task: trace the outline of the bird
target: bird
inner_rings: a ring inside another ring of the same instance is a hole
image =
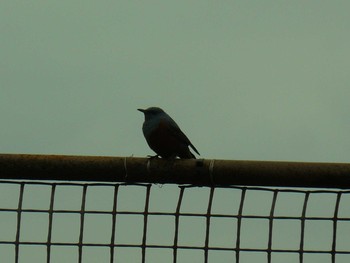
[[[175,121],[162,109],[158,107],[150,107],[146,109],[136,109],[143,113],[145,118],[142,128],[143,133],[146,140],[150,148],[158,155],[153,157],[159,157],[166,159],[173,159],[177,157],[181,159],[196,159],[195,155],[190,151],[189,146],[199,155],[200,155],[198,151],[185,134],[181,130]]]

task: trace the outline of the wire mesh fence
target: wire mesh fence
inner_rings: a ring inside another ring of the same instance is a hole
[[[350,262],[350,190],[286,189],[256,187],[199,187],[167,185],[109,183],[72,183],[26,182],[2,180],[0,184],[0,254],[3,262],[52,262],[100,262],[235,262],[239,263],[250,262]]]

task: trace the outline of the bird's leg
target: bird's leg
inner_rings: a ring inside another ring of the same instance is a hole
[[[177,158],[177,154],[172,154],[172,155],[167,158],[167,159],[172,160],[176,159]]]

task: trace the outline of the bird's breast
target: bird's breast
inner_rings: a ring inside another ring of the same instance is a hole
[[[156,152],[161,155],[169,155],[173,153],[176,153],[182,150],[185,145],[172,133],[168,123],[164,120],[160,120],[157,124],[151,127],[145,127],[144,131],[145,137],[150,147]]]

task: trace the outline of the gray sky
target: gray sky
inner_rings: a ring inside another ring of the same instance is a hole
[[[95,1],[88,0],[34,1],[1,0],[0,5],[0,115],[2,126],[0,133],[0,153],[13,153],[133,156],[144,156],[154,153],[148,148],[141,131],[143,115],[135,109],[153,106],[161,107],[174,118],[204,158],[227,159],[349,162],[350,144],[349,98],[350,66],[350,1],[299,1],[211,1],[207,0]]]
[[[150,153],[141,133],[142,116],[136,108],[156,105],[165,109],[187,134],[204,158],[317,161],[332,161],[347,162],[350,151],[350,124],[348,116],[350,55],[349,12],[350,5],[348,1],[233,1],[214,2],[210,1],[83,1],[4,1],[0,3],[1,41],[0,115],[3,125],[0,144],[1,152],[17,153],[72,154],[93,155],[144,156]]]

